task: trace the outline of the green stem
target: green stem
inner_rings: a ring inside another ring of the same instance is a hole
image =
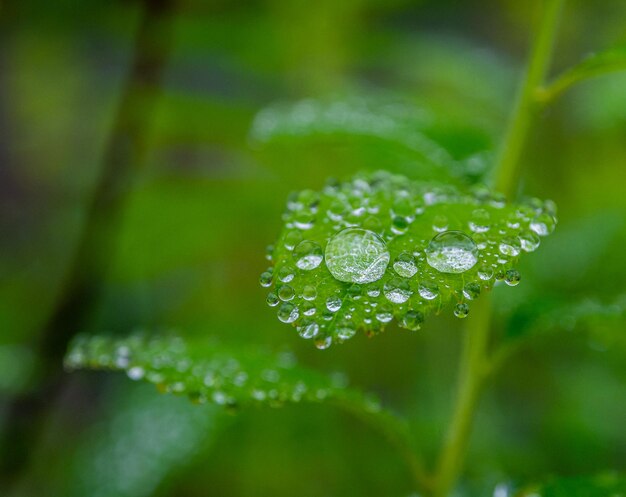
[[[444,443],[436,473],[434,497],[446,497],[454,485],[460,472],[468,443],[475,411],[485,378],[491,316],[491,304],[489,296],[485,296],[481,300],[477,301],[468,320],[460,363],[459,378],[456,404],[452,418]]]
[[[547,74],[553,50],[559,19],[565,0],[546,0],[543,14],[535,41],[529,58],[529,62],[521,88],[518,95],[513,113],[501,147],[495,170],[494,185],[496,190],[500,191],[509,196],[513,195],[518,184],[520,168],[520,156],[534,116],[538,108],[535,96],[538,89],[542,87]]]
[[[461,472],[471,433],[474,416],[489,369],[488,351],[491,327],[491,299],[487,295],[477,302],[468,321],[460,363],[457,396],[452,418],[439,458],[433,483],[432,497],[447,497],[455,485]],[[547,74],[554,46],[559,18],[564,4],[564,0],[545,0],[544,9],[537,36],[533,45],[525,75],[500,151],[499,158],[495,168],[494,182],[495,188],[509,197],[513,196],[519,182],[520,164],[520,156],[537,109],[536,92],[543,84]]]

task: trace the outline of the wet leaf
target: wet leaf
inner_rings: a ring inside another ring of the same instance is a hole
[[[380,332],[394,317],[403,328],[418,330],[427,315],[450,307],[458,318],[466,317],[470,311],[470,302],[499,281],[516,286],[522,277],[516,268],[520,255],[538,248],[541,237],[549,235],[555,227],[555,208],[552,202],[532,199],[518,205],[507,204],[503,197],[482,187],[465,190],[449,185],[418,182],[384,172],[359,174],[347,182],[330,181],[321,192],[306,190],[290,196],[284,216],[284,229],[268,256],[274,264],[261,275],[261,285],[269,289],[267,304],[275,308],[280,321],[294,325],[302,337],[313,339],[318,349],[349,339],[360,329],[368,333]]]

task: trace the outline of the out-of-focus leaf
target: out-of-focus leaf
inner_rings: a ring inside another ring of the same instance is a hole
[[[578,64],[566,71],[545,88],[539,91],[538,98],[544,102],[549,102],[578,82],[604,74],[611,72],[622,71],[626,70],[626,44],[622,44],[597,53],[593,53]]]
[[[118,395],[111,396],[106,418],[90,427],[78,448],[65,480],[64,495],[80,497],[87,495],[104,497],[127,496],[141,497],[151,495],[165,479],[189,463],[196,454],[210,443],[224,423],[217,407],[209,406],[200,409],[187,403],[155,395],[144,387]]]
[[[523,336],[534,335],[563,330],[570,331],[581,329],[589,330],[595,337],[614,342],[626,343],[626,335],[618,324],[626,318],[626,295],[620,295],[611,302],[605,303],[589,298],[575,302],[568,302],[543,299],[534,299],[518,309],[510,318],[507,328],[509,335],[513,338],[519,338]]]
[[[374,139],[382,143],[393,153],[408,157],[415,164],[414,173],[423,178],[433,178],[454,180],[480,177],[488,167],[488,162],[479,154],[458,161],[440,144],[428,135],[427,130],[433,120],[432,114],[406,100],[349,97],[341,99],[327,100],[306,99],[292,104],[274,105],[259,112],[254,120],[251,131],[251,139],[260,144],[293,140],[307,141],[322,140]]]
[[[5,345],[0,345],[0,394],[13,394],[22,390],[26,385],[35,366],[35,357],[31,349],[22,345],[9,344]]]
[[[595,477],[576,477],[556,479],[531,490],[526,490],[519,493],[517,497],[620,497],[626,493],[626,478],[620,475],[612,474],[608,474]]]
[[[532,252],[539,246],[540,237],[552,233],[556,222],[553,203],[534,199],[519,205],[510,205],[500,196],[482,187],[467,192],[453,186],[410,181],[405,177],[379,172],[359,175],[343,183],[330,182],[321,193],[305,190],[290,197],[283,217],[285,227],[270,255],[275,265],[260,276],[262,286],[271,287],[267,302],[276,309],[281,322],[294,324],[303,338],[313,338],[317,347],[326,349],[331,343],[349,340],[359,328],[369,333],[379,332],[395,317],[401,326],[411,330],[418,330],[426,315],[451,305],[457,317],[467,317],[470,302],[478,297],[482,289],[491,289],[498,279],[514,286],[519,282],[520,274],[515,268],[522,252]]]
[[[79,336],[71,345],[65,361],[66,368],[70,370],[83,369],[99,369],[123,371],[133,380],[144,380],[156,385],[161,392],[187,395],[193,401],[199,403],[213,403],[233,408],[253,404],[266,404],[276,408],[287,403],[306,401],[311,402],[334,401],[340,403],[346,402],[365,411],[379,411],[379,405],[377,401],[347,387],[344,375],[325,375],[296,365],[295,357],[290,353],[271,354],[255,349],[240,347],[229,347],[216,342],[189,345],[180,338],[150,338],[140,335],[133,335],[127,338],[116,339],[102,336]]]

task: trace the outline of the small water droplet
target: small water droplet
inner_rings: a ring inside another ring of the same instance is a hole
[[[287,285],[282,285],[278,290],[278,296],[280,300],[285,301],[289,301],[293,299],[295,295],[295,291],[294,290],[291,286]]]
[[[284,302],[279,308],[277,314],[280,321],[284,323],[291,323],[297,320],[299,316],[299,312],[297,307],[292,303],[288,302]]]
[[[356,330],[352,323],[346,322],[340,324],[337,328],[336,332],[337,336],[340,340],[347,340],[351,338],[356,334]]]
[[[315,337],[319,332],[319,326],[315,321],[306,320],[308,321],[303,321],[301,325],[297,327],[298,334],[305,339],[310,339]]]
[[[488,211],[484,209],[477,209],[472,212],[471,218],[468,224],[470,229],[471,230],[476,233],[484,233],[490,229],[490,215]]]
[[[471,282],[466,284],[463,290],[463,294],[467,299],[472,300],[476,299],[480,294],[481,290],[479,283]]]
[[[386,323],[390,322],[393,318],[393,313],[391,307],[388,305],[382,305],[377,311],[375,315],[376,319],[382,323]]]
[[[432,227],[434,231],[441,233],[445,232],[448,228],[448,218],[442,215],[438,215],[434,217]]]
[[[317,291],[314,285],[305,285],[302,291],[302,298],[308,301],[311,301],[315,299],[317,295]]]
[[[400,278],[393,278],[386,283],[385,283],[383,291],[386,298],[390,301],[398,304],[406,302],[408,300],[412,293],[410,289],[409,284],[407,281]]]
[[[424,315],[420,311],[410,310],[405,313],[402,319],[401,323],[403,327],[409,330],[414,331],[419,330],[424,320]]]
[[[462,273],[472,268],[478,262],[478,249],[474,241],[464,233],[460,231],[448,231],[436,235],[430,242],[426,250],[426,255],[428,264],[435,269],[441,272],[448,273]]]
[[[492,267],[487,264],[483,264],[478,270],[477,274],[480,279],[485,281],[489,280],[493,277],[494,273],[494,269]]]
[[[296,266],[300,269],[309,271],[319,267],[323,259],[323,255],[322,248],[315,242],[305,240],[301,242],[294,248],[293,255],[296,261]]]
[[[357,283],[369,283],[381,279],[389,263],[390,256],[385,243],[379,236],[370,231],[359,228],[348,228],[339,232],[332,237],[327,246],[325,256],[327,266],[332,275],[339,281]]]
[[[397,235],[401,235],[407,232],[410,223],[406,218],[399,216],[394,216],[391,225],[391,232]]]
[[[270,307],[274,307],[280,303],[280,299],[279,298],[274,292],[271,292],[267,295],[266,302]]]
[[[293,250],[296,245],[302,240],[302,235],[300,232],[296,231],[291,231],[285,236],[284,243],[285,247],[289,250]]]
[[[436,299],[439,295],[439,289],[437,283],[424,281],[419,284],[418,288],[418,292],[420,296],[426,300],[432,300]]]
[[[324,337],[320,337],[316,338],[314,343],[317,349],[322,350],[324,350],[330,347],[332,343],[332,337],[330,336],[326,336]]]
[[[342,304],[342,300],[339,297],[335,296],[330,296],[326,301],[326,306],[328,310],[332,312],[336,312],[340,309]]]
[[[469,308],[468,304],[464,303],[457,303],[454,309],[454,315],[458,318],[462,318],[460,319],[467,317],[469,313]]]
[[[278,277],[280,281],[286,283],[290,282],[294,279],[295,273],[293,268],[289,266],[284,266],[278,270]]]
[[[267,287],[271,286],[273,278],[273,274],[268,271],[264,271],[260,276],[259,282],[262,287]]]
[[[535,232],[531,231],[524,231],[520,233],[519,237],[521,244],[522,249],[527,252],[531,252],[535,250],[539,247],[540,243],[540,238]]]
[[[398,275],[406,278],[410,278],[414,276],[417,272],[417,266],[414,257],[410,254],[406,252],[402,252],[396,259],[393,265],[394,270]]]
[[[554,231],[556,222],[554,217],[546,213],[545,214],[541,214],[532,220],[530,224],[530,229],[536,233],[541,236],[546,236],[550,234]]]
[[[503,255],[515,257],[519,255],[521,250],[521,244],[518,238],[511,237],[507,237],[502,239],[499,245],[499,250]]]
[[[142,367],[138,366],[135,366],[130,368],[127,372],[127,376],[131,379],[136,381],[141,379],[144,377],[145,371]]]
[[[305,316],[310,316],[314,315],[317,311],[316,307],[313,303],[309,302],[304,302],[302,305],[302,311]]]
[[[518,270],[514,269],[510,269],[506,271],[504,280],[507,285],[511,286],[515,286],[519,284],[521,277],[521,276]]]

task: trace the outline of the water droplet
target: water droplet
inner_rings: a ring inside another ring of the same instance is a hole
[[[464,303],[457,303],[455,307],[453,312],[456,317],[461,319],[467,317],[469,313],[469,308],[468,304]]]
[[[398,275],[406,278],[410,278],[414,276],[417,272],[417,266],[414,257],[410,254],[406,252],[402,252],[396,259],[393,265],[394,270]]]
[[[306,240],[299,243],[295,248],[293,252],[293,255],[296,261],[296,265],[299,269],[306,270],[312,270],[319,267],[323,259],[323,255],[322,248],[317,243]]]
[[[311,301],[315,299],[317,295],[317,291],[314,285],[305,285],[302,291],[302,298],[308,301]]]
[[[270,307],[274,307],[280,303],[280,299],[279,298],[274,292],[271,292],[267,295],[266,302]]]
[[[352,324],[348,322],[342,323],[338,326],[336,331],[337,337],[341,340],[347,340],[351,338],[356,334],[356,330]]]
[[[289,282],[293,280],[295,275],[294,270],[292,267],[288,266],[283,266],[278,272],[278,276],[279,280],[285,283]]]
[[[490,229],[490,215],[488,211],[484,209],[477,209],[472,212],[471,218],[468,224],[470,229],[471,230],[476,233],[484,233]]]
[[[345,205],[341,201],[335,200],[337,201],[332,202],[327,211],[328,216],[332,221],[337,222],[341,221],[345,215],[346,209]]]
[[[342,301],[339,297],[335,296],[330,296],[326,301],[326,306],[329,311],[334,312],[338,311],[341,307],[342,303]]]
[[[556,223],[554,217],[548,214],[541,214],[533,219],[530,224],[530,229],[536,233],[541,236],[546,236],[550,234],[554,231]]]
[[[369,288],[366,293],[369,297],[376,298],[380,295],[380,288],[376,287],[371,287],[373,288]]]
[[[463,294],[467,299],[472,300],[476,299],[480,294],[481,290],[479,283],[471,282],[466,284],[463,290]]]
[[[421,282],[418,287],[418,292],[420,296],[426,300],[433,300],[439,296],[439,290],[438,285],[433,282]]]
[[[293,250],[296,245],[302,240],[302,235],[300,232],[296,231],[291,231],[285,236],[284,243],[285,247],[289,250]]]
[[[494,269],[490,266],[488,264],[484,264],[479,268],[477,273],[480,279],[485,281],[489,280],[493,277],[494,273]]]
[[[332,275],[339,281],[357,283],[369,283],[381,279],[389,263],[390,256],[385,243],[379,236],[370,231],[359,228],[347,228],[334,235],[327,245],[325,257],[327,266]]]
[[[271,286],[273,277],[272,273],[268,271],[264,271],[260,276],[259,282],[262,287],[267,287]]]
[[[291,323],[297,320],[299,316],[299,312],[297,307],[292,303],[288,302],[284,302],[279,308],[277,314],[280,321],[284,323]]]
[[[326,336],[324,337],[320,337],[316,338],[315,343],[316,348],[320,350],[324,350],[330,347],[332,343],[332,337],[330,336]]]
[[[499,250],[503,255],[516,257],[520,254],[521,248],[521,244],[518,238],[511,237],[507,237],[502,239],[499,245]]]
[[[540,238],[535,232],[531,231],[523,231],[519,236],[521,244],[522,249],[527,252],[531,252],[535,250],[539,247],[540,243]]]
[[[441,272],[448,273],[462,273],[472,268],[478,262],[478,248],[472,239],[464,233],[460,231],[448,231],[437,235],[430,241],[426,251],[426,255],[428,264],[435,269]]]
[[[130,368],[127,372],[127,376],[131,379],[136,381],[142,379],[144,376],[145,372],[143,368],[139,366],[135,366]]]
[[[424,315],[419,311],[410,310],[405,313],[402,319],[401,323],[403,327],[409,330],[414,331],[419,330],[424,320]]]
[[[297,331],[302,338],[309,339],[314,338],[319,332],[319,326],[315,321],[306,320],[308,321],[303,321],[301,325],[297,327]]]
[[[510,269],[506,271],[504,279],[506,284],[510,286],[515,286],[519,284],[521,277],[521,276],[518,270],[514,269]]]
[[[282,285],[278,290],[278,297],[283,301],[289,301],[293,299],[295,295],[295,291],[294,290],[291,286],[287,285]]]
[[[314,224],[315,220],[315,215],[312,211],[302,210],[296,214],[296,216],[294,220],[294,224],[298,229],[303,230],[307,230],[312,228]]]
[[[304,302],[302,305],[302,310],[304,315],[306,316],[310,316],[314,315],[317,311],[317,309],[315,305],[310,302]]]
[[[398,278],[393,278],[386,283],[385,283],[383,292],[386,298],[390,301],[398,304],[406,302],[408,300],[412,293],[409,286],[409,283],[405,280]]]
[[[445,232],[448,228],[448,218],[442,215],[438,215],[434,217],[432,226],[433,230],[438,232],[441,233]]]
[[[399,216],[394,216],[392,220],[391,226],[391,230],[393,234],[400,235],[406,233],[410,224],[406,218]]]

